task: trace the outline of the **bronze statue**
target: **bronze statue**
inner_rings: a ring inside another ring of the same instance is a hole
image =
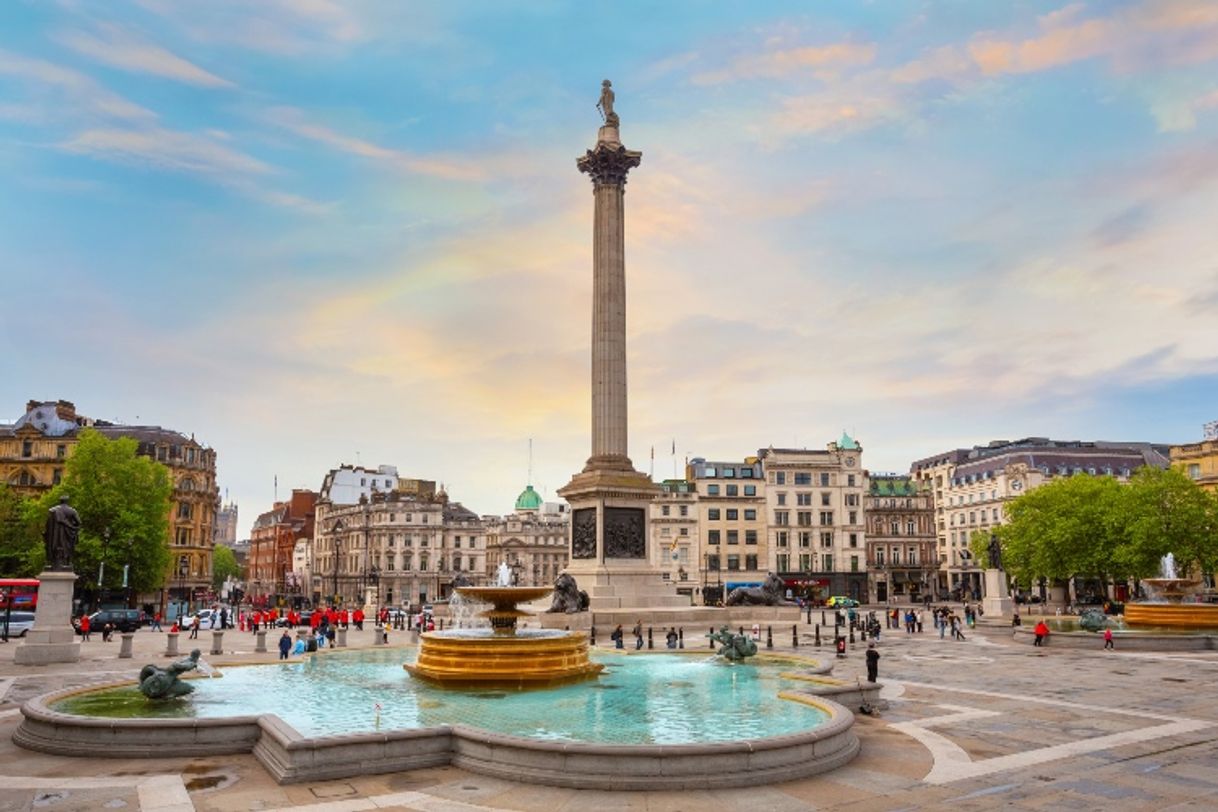
[[[196,668],[201,654],[200,649],[193,649],[189,656],[178,661],[164,669],[152,664],[144,666],[139,675],[139,689],[148,699],[170,699],[184,696],[194,691],[194,686],[179,679],[180,675]]]
[[[615,127],[619,126],[619,117],[614,111],[614,106],[615,94],[612,88],[610,80],[607,79],[602,82],[602,89],[600,97],[596,105],[603,115],[606,126]]]
[[[59,504],[50,509],[44,533],[44,539],[46,551],[46,569],[54,571],[73,571],[72,561],[81,525],[79,514],[68,503],[68,495],[61,495]]]
[[[586,592],[579,589],[575,578],[566,572],[559,574],[555,582],[551,607],[546,612],[551,613],[575,613],[588,610],[589,605],[589,598]]]
[[[725,624],[720,630],[709,635],[712,641],[722,644],[717,653],[721,656],[733,661],[739,661],[757,654],[757,643],[744,634],[733,633]]]
[[[996,534],[991,534],[988,550],[989,568],[1002,570],[1001,555],[1001,545]]]
[[[783,581],[774,573],[770,571],[761,587],[737,587],[729,593],[726,602],[726,606],[751,605],[779,606],[786,605],[795,605],[795,601],[790,601],[785,598],[786,587]]]

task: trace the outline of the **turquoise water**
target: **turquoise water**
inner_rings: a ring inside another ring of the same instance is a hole
[[[739,740],[801,732],[822,724],[828,716],[814,707],[777,698],[777,691],[796,686],[778,675],[791,664],[753,662],[736,665],[708,656],[594,654],[593,659],[607,666],[598,679],[549,689],[518,692],[445,690],[412,679],[403,669],[401,649],[333,653],[290,663],[228,668],[222,678],[194,680],[196,691],[184,700],[150,703],[132,687],[77,695],[54,705],[57,711],[112,717],[222,717],[274,712],[307,737],[376,730],[379,704],[379,730],[463,724],[501,733],[542,739],[623,744],[672,744]]]

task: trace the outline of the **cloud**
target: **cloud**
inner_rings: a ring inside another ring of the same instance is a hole
[[[802,74],[814,75],[820,72],[833,69],[856,67],[872,63],[876,54],[876,45],[868,43],[839,42],[825,45],[813,45],[788,48],[768,48],[759,54],[751,54],[738,57],[728,66],[722,69],[697,74],[692,77],[693,84],[706,85],[758,78],[779,78]]]
[[[63,31],[54,38],[70,49],[106,65],[130,72],[149,74],[192,85],[212,88],[231,87],[232,83],[209,72],[159,46],[142,41],[117,26],[107,25],[101,27],[100,36],[78,31]]]
[[[266,0],[252,5],[238,0],[212,0],[184,5],[173,0],[136,0],[140,6],[174,25],[188,37],[198,42],[229,44],[253,51],[284,56],[316,55],[336,46],[344,47],[369,37],[370,30],[351,8],[331,0]],[[412,15],[422,24],[423,14]]]
[[[204,175],[225,177],[231,174],[266,174],[272,170],[265,163],[235,150],[193,134],[157,128],[137,130],[103,129],[86,130],[59,145],[68,152],[90,155],[129,164],[148,166],[152,168]]]
[[[155,113],[112,92],[84,74],[44,60],[29,58],[0,49],[0,75],[12,76],[30,83],[51,88],[61,93],[68,99],[75,110],[108,118],[144,122],[153,120],[157,117]],[[40,106],[45,110],[49,105],[44,104]]]

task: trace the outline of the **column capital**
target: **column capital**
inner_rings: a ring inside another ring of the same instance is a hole
[[[577,159],[577,167],[580,172],[589,174],[595,186],[604,185],[612,185],[625,186],[628,170],[640,165],[642,152],[627,150],[624,146],[601,141],[592,149],[587,151],[585,155]]]

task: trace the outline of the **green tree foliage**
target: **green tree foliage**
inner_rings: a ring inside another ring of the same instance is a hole
[[[1003,567],[1019,583],[1031,585],[1041,578],[1058,581],[1077,576],[1101,578],[1147,578],[1157,574],[1161,558],[1170,551],[1184,570],[1195,574],[1214,571],[1218,564],[1218,498],[1205,492],[1180,471],[1141,468],[1125,486],[1112,477],[1078,475],[1054,480],[1019,497],[1007,506],[1008,522],[995,530],[1003,549]],[[970,538],[970,548],[980,565],[988,563],[989,532],[979,530]]]
[[[1181,574],[1197,575],[1214,571],[1218,564],[1218,499],[1200,488],[1179,469],[1141,468],[1131,479],[1123,519],[1128,529],[1128,542],[1121,551],[1122,560],[1137,577],[1149,577],[1158,573],[1161,559],[1169,552],[1173,554]]]
[[[132,438],[109,439],[92,429],[81,432],[75,451],[65,464],[62,481],[36,502],[33,509],[40,518],[66,494],[80,515],[82,524],[74,561],[74,569],[86,583],[95,584],[103,554],[106,562],[104,586],[111,589],[121,587],[123,565],[130,564],[128,584],[134,591],[152,591],[162,587],[170,561],[167,532],[172,486],[168,469],[154,460],[137,455],[138,442]],[[39,568],[43,563],[45,552],[40,546],[36,557]]]
[[[32,512],[31,504],[34,500],[24,498],[0,482],[0,577],[26,577],[34,575],[38,570],[42,559],[40,535],[40,526]]]
[[[212,560],[212,580],[213,586],[218,593],[228,577],[239,578],[241,572],[240,567],[232,550],[228,547],[217,543],[213,549]]]

